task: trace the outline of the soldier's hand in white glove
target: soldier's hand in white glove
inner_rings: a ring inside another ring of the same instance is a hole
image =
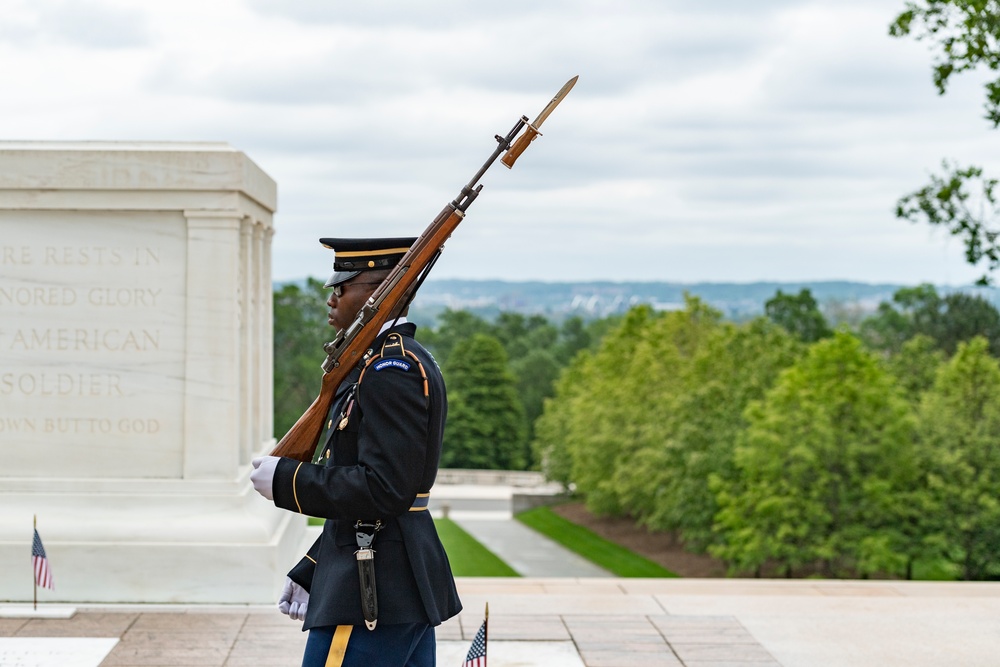
[[[273,479],[277,463],[281,457],[269,456],[255,458],[251,461],[254,469],[250,475],[250,479],[256,491],[265,498],[269,500],[273,500]]]
[[[304,621],[308,605],[309,593],[288,577],[278,602],[278,608],[281,613],[288,615],[291,619]]]

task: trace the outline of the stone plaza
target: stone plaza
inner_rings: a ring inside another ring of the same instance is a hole
[[[699,667],[922,667],[992,667],[1000,654],[1000,584],[783,580],[580,579],[564,578],[483,579],[459,578],[458,585],[466,609],[437,629],[439,665],[459,666],[489,604],[489,664],[495,667],[636,667],[645,665]],[[85,605],[70,619],[0,618],[0,656],[21,654],[23,667],[196,667],[296,667],[306,639],[299,624],[279,614],[273,606],[159,606]],[[68,641],[67,650],[86,646],[68,640],[87,638],[98,642],[90,663],[68,661],[57,642]]]

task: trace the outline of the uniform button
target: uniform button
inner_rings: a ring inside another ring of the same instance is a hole
[[[328,421],[327,428],[328,429],[332,428],[333,422],[332,418]]]

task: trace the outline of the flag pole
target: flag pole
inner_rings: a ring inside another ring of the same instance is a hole
[[[32,559],[32,567],[33,589],[33,610],[37,612],[37,578],[34,572],[34,559]],[[37,515],[33,515],[33,539],[34,541],[34,536],[37,532]]]
[[[488,601],[485,605],[484,620],[484,647],[488,646]],[[484,667],[487,667],[488,656],[488,652],[484,650]]]

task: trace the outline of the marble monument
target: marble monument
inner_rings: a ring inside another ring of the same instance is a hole
[[[270,252],[277,184],[244,154],[225,144],[0,142],[0,601],[32,600],[30,546],[34,514],[53,570],[56,591],[41,591],[39,599],[64,602],[273,603],[305,532],[305,519],[278,511],[252,491],[248,478],[251,458],[272,448],[272,350]]]

